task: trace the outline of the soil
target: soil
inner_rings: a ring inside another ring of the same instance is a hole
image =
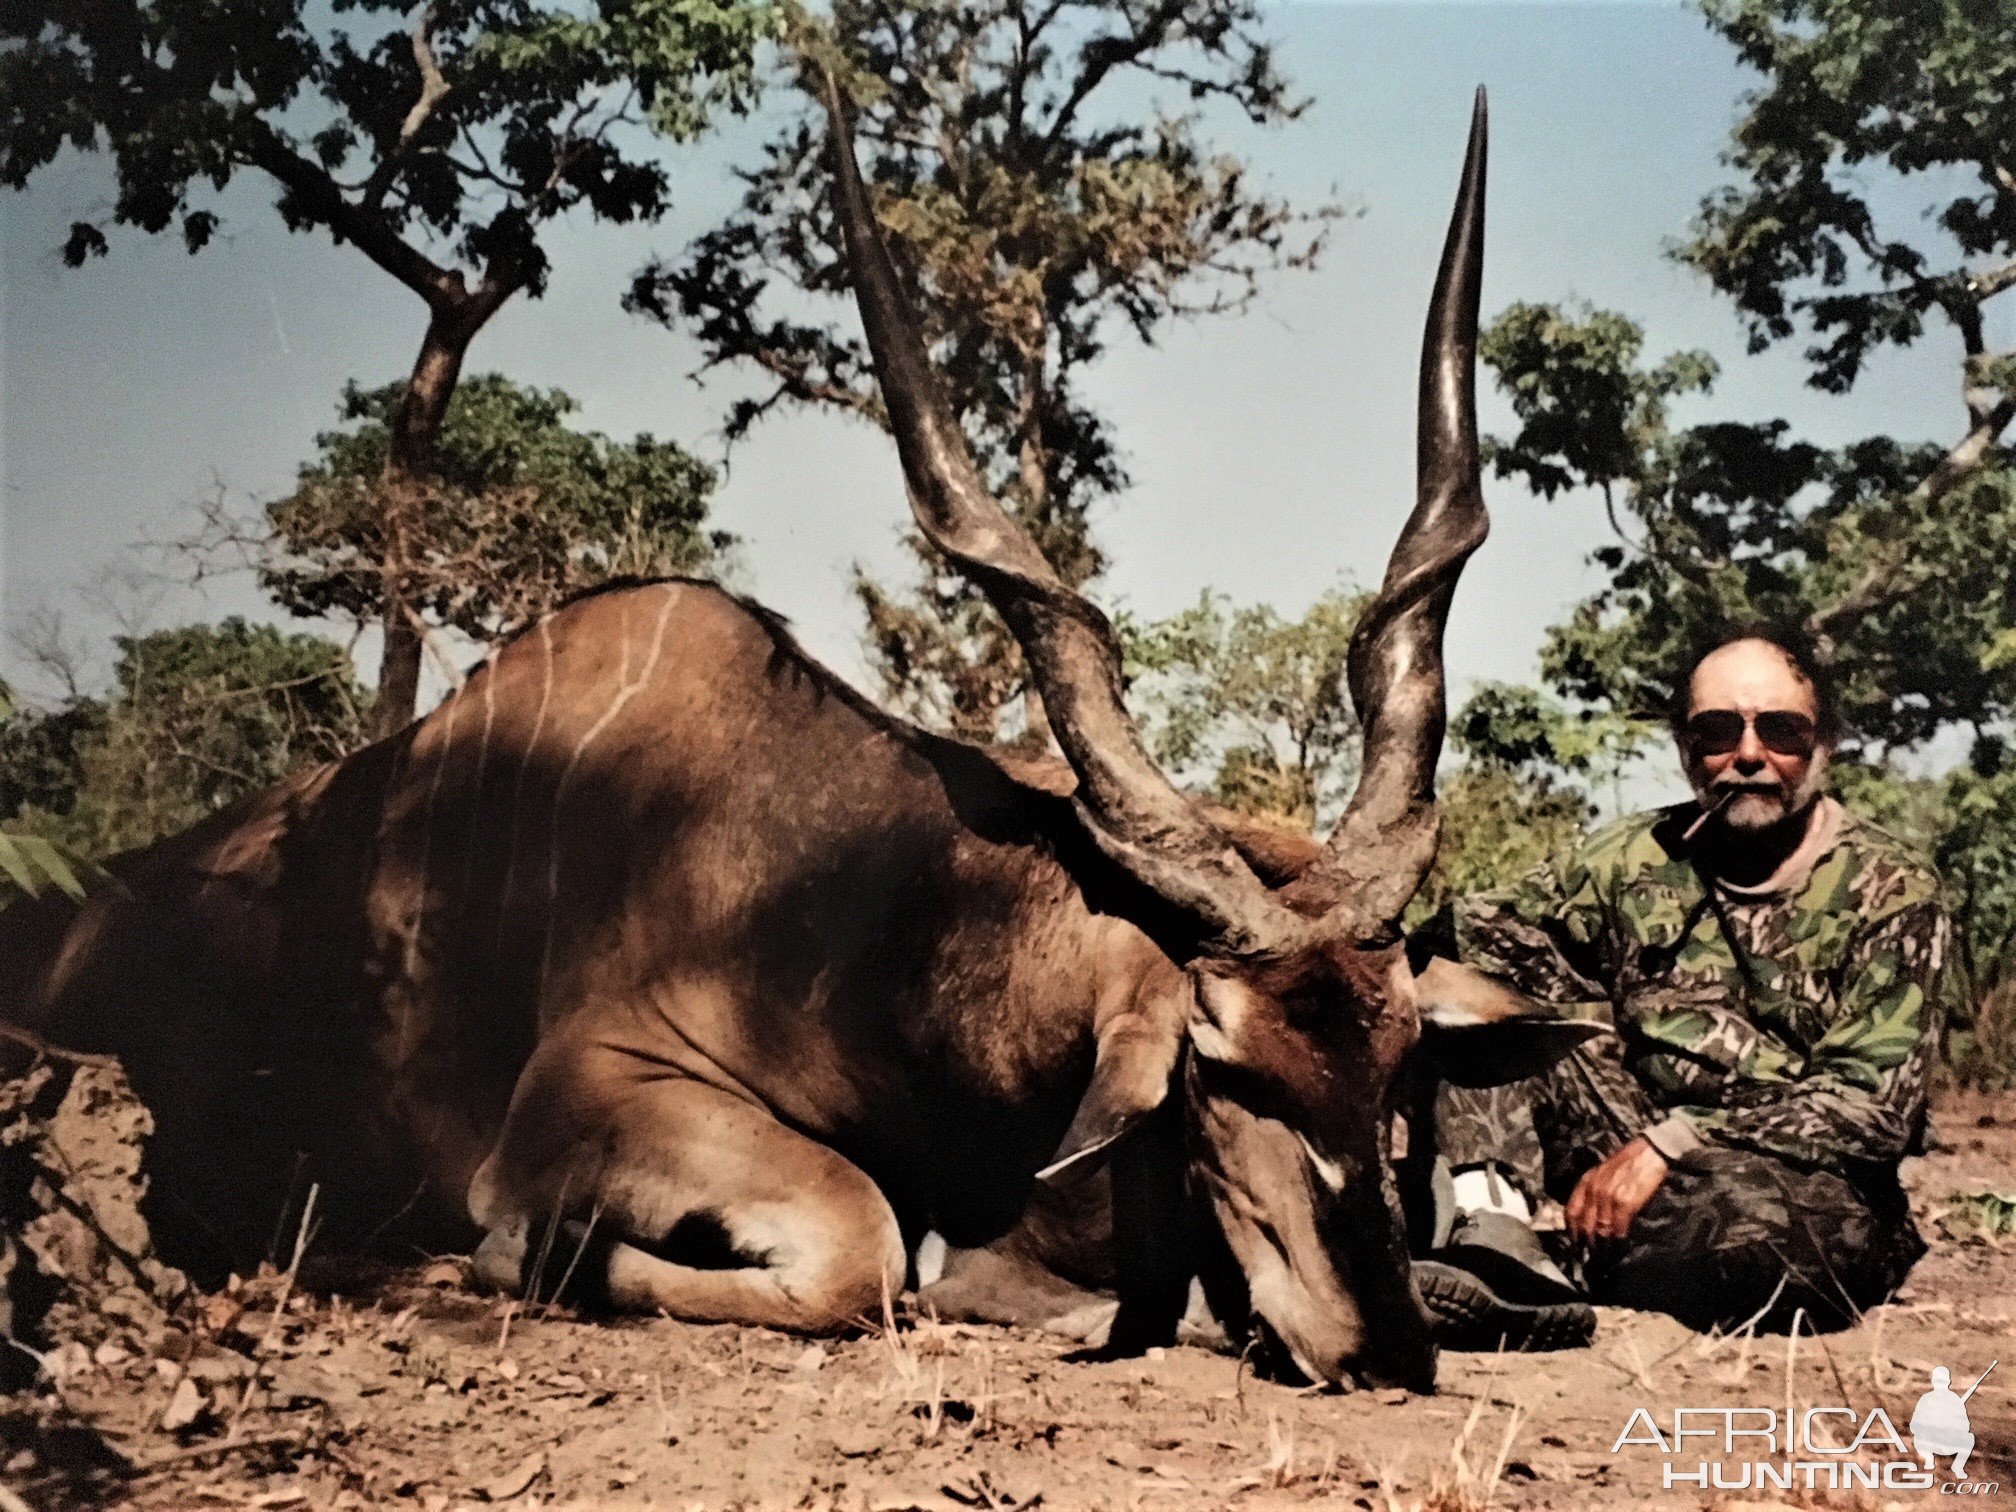
[[[1235,1360],[1181,1347],[1124,1362],[1082,1363],[1050,1337],[922,1320],[844,1340],[815,1342],[754,1329],[590,1320],[473,1293],[454,1258],[371,1274],[309,1261],[175,1304],[172,1318],[92,1314],[47,1349],[41,1387],[0,1401],[0,1507],[276,1508],[659,1507],[680,1509],[1269,1508],[1313,1503],[1381,1509],[1656,1506],[1914,1508],[1938,1491],[1662,1489],[1663,1454],[1647,1442],[1616,1446],[1635,1407],[1648,1407],[1664,1433],[1676,1408],[1883,1408],[1902,1433],[1933,1365],[1949,1365],[1956,1389],[2005,1356],[1968,1404],[1978,1442],[1969,1487],[2010,1497],[2016,1454],[2016,1238],[1987,1239],[1951,1212],[1951,1194],[2016,1188],[2016,1096],[1943,1099],[1935,1151],[1905,1168],[1932,1249],[1897,1302],[1831,1338],[1699,1337],[1660,1317],[1605,1311],[1592,1348],[1546,1356],[1445,1354],[1437,1395],[1312,1393],[1256,1379]],[[1701,1439],[1671,1463],[1688,1471],[1720,1448]],[[1856,1431],[1840,1416],[1822,1421],[1844,1444]],[[1900,1460],[1871,1442],[1859,1458]]]

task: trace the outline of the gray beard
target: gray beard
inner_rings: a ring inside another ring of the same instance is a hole
[[[1738,796],[1728,800],[1718,813],[1718,821],[1734,832],[1753,833],[1766,830],[1809,811],[1824,790],[1827,762],[1824,754],[1817,751],[1804,780],[1791,791],[1775,784],[1744,791],[1742,784],[1708,782],[1691,769],[1688,775],[1698,802],[1710,809],[1725,798],[1731,786],[1739,788]]]

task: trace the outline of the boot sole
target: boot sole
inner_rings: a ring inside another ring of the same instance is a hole
[[[1582,1302],[1522,1305],[1506,1301],[1470,1272],[1431,1260],[1419,1260],[1413,1266],[1414,1279],[1431,1322],[1434,1339],[1441,1347],[1462,1352],[1545,1352],[1584,1347],[1592,1340],[1596,1321],[1593,1308]]]

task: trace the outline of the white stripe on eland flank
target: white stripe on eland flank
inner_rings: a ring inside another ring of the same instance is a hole
[[[538,988],[543,999],[552,950],[560,868],[560,823],[567,789],[589,745],[609,727],[650,679],[662,654],[664,637],[671,610],[681,590],[679,584],[661,584],[665,591],[664,602],[658,614],[648,655],[634,680],[628,676],[630,646],[627,613],[625,617],[618,692],[578,742],[562,770],[549,811],[549,859],[547,885],[547,907]]]

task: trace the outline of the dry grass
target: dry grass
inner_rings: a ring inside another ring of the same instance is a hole
[[[1267,1416],[1265,1456],[1256,1468],[1231,1481],[1234,1490],[1301,1491],[1313,1496],[1324,1494],[1340,1481],[1349,1466],[1334,1438],[1326,1437],[1320,1444],[1307,1446],[1300,1443],[1297,1425],[1270,1410]]]
[[[1528,1415],[1519,1405],[1508,1408],[1503,1426],[1494,1439],[1489,1433],[1479,1440],[1489,1399],[1488,1394],[1478,1396],[1452,1446],[1448,1464],[1435,1470],[1421,1493],[1404,1499],[1390,1477],[1382,1474],[1380,1490],[1387,1512],[1487,1512],[1497,1506],[1514,1445]]]
[[[1948,1048],[1950,1077],[1959,1085],[1992,1092],[2016,1087],[2016,972],[2005,971],[1999,981],[1983,993],[1976,1005],[1972,1023],[1965,1031],[1953,1034]]]
[[[1782,1492],[1751,1495],[1743,1493],[1710,1504],[1709,1512],[1795,1512],[1877,1512],[1898,1505],[1894,1492],[1887,1499],[1871,1491],[1836,1491],[1795,1489]]]

